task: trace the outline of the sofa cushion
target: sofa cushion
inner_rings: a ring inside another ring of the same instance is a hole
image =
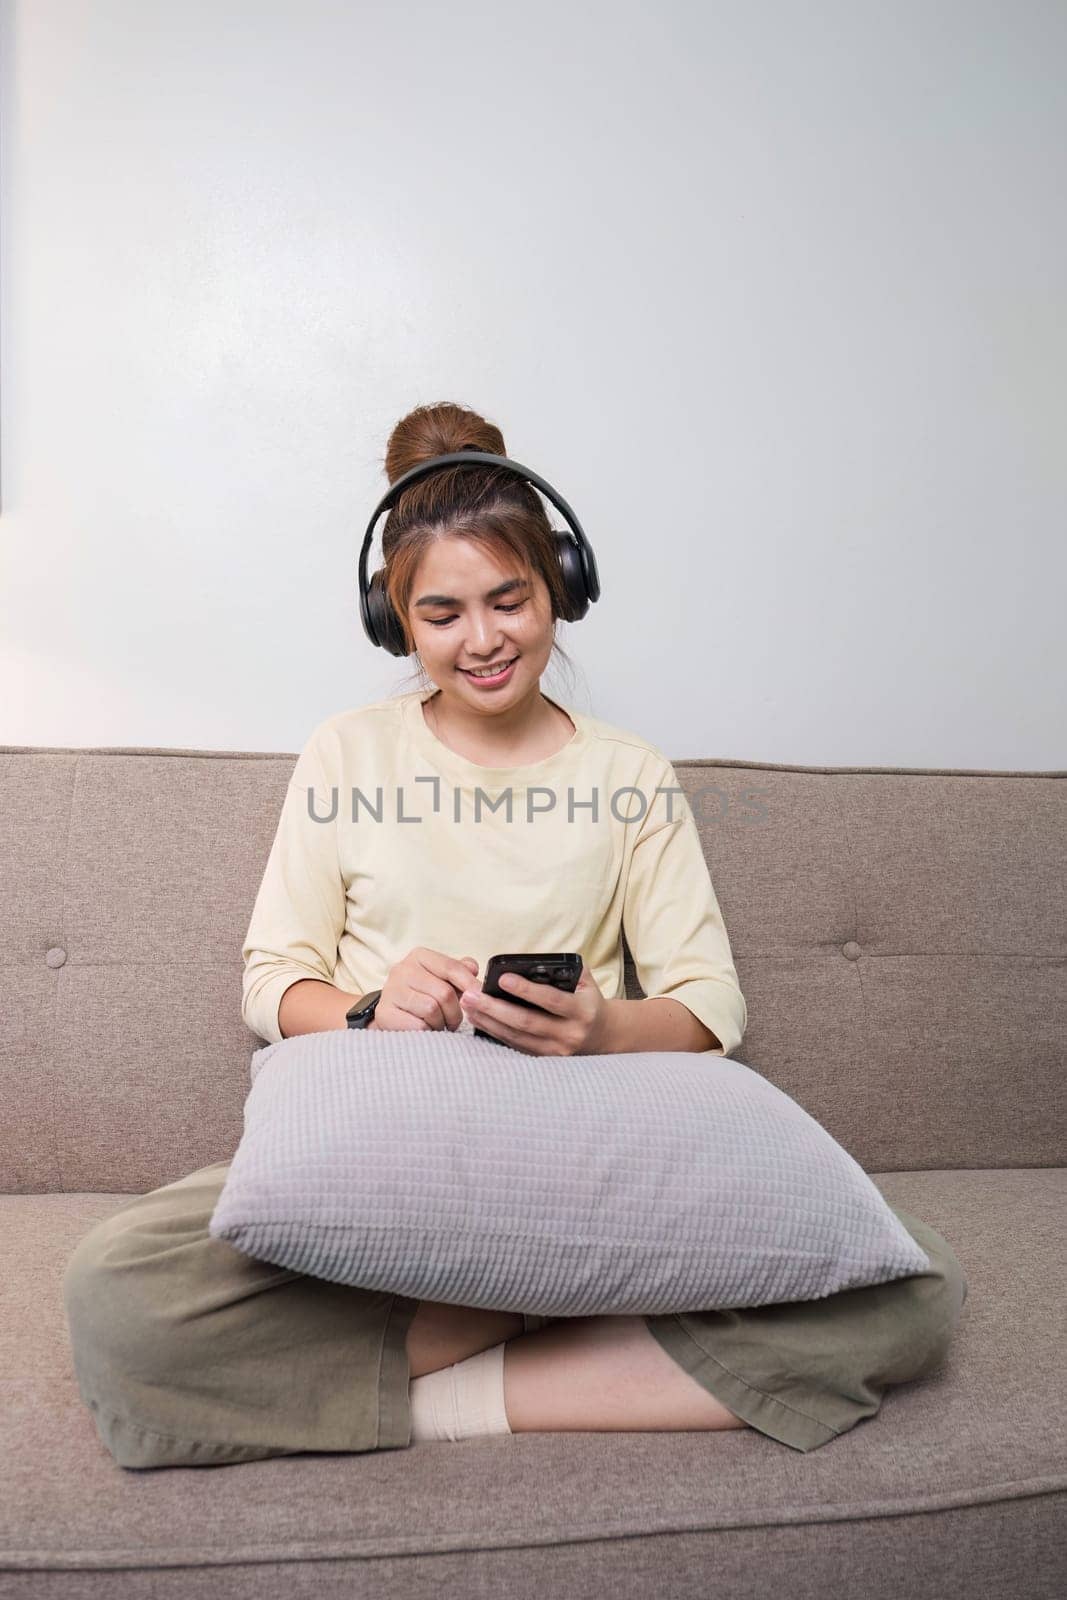
[[[517,1595],[611,1592],[622,1599],[711,1588],[747,1600],[781,1589],[815,1595],[860,1570],[869,1600],[899,1594],[902,1572],[916,1594],[1054,1596],[1062,1586],[1067,1480],[1067,1367],[1063,1360],[1067,1281],[1062,1269],[1062,1219],[1067,1203],[1067,1169],[892,1171],[872,1178],[888,1202],[920,1216],[954,1242],[971,1291],[945,1363],[922,1379],[888,1389],[879,1412],[822,1450],[801,1457],[755,1430],[524,1434],[356,1454],[303,1454],[207,1469],[124,1470],[110,1456],[77,1389],[61,1292],[64,1267],[86,1231],[130,1201],[130,1192],[0,1195],[0,1463],[0,1593],[83,1596],[106,1591],[109,1600],[219,1592],[234,1600],[275,1600],[300,1588],[352,1594],[415,1594],[427,1589]]]
[[[255,1052],[242,1136],[210,1223],[210,1233],[252,1256],[331,1281],[433,1301],[558,1316],[676,1312],[808,1300],[929,1270],[930,1262],[859,1165],[798,1103],[744,1063],[707,1052],[639,1052],[565,1057],[529,1055],[492,1041],[447,1031],[334,1030],[289,1037]]]

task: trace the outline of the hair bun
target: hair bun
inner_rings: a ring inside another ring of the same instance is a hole
[[[390,483],[417,466],[443,455],[470,450],[506,456],[505,442],[500,429],[472,409],[450,402],[442,402],[415,408],[394,426],[388,442],[385,460],[386,474]]]

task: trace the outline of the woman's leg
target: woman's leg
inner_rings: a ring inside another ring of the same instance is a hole
[[[931,1260],[929,1271],[813,1300],[777,1303],[754,1308],[647,1316],[648,1330],[681,1367],[754,1428],[802,1453],[820,1447],[879,1411],[886,1388],[930,1376],[946,1358],[969,1289],[960,1263],[948,1242],[928,1223],[894,1206],[890,1208]]]
[[[803,1452],[828,1441],[878,1411],[886,1387],[929,1375],[944,1359],[967,1295],[967,1283],[957,1258],[945,1239],[924,1221],[892,1206],[895,1214],[930,1257],[930,1271],[813,1301],[787,1302],[754,1308],[648,1316],[596,1316],[557,1320],[542,1331],[508,1343],[504,1361],[505,1406],[511,1431],[680,1431],[752,1427]]]
[[[646,1326],[645,1317],[600,1315],[559,1319],[508,1344],[504,1354],[505,1407],[510,1431],[689,1431],[740,1428],[746,1425],[668,1354]]]
[[[63,1291],[79,1388],[104,1442],[121,1466],[134,1468],[235,1462],[310,1451],[353,1452],[408,1446],[410,1438],[406,1336],[419,1304],[414,1299],[332,1283],[249,1257],[207,1231],[230,1165],[222,1161],[134,1199],[88,1231],[67,1263]]]

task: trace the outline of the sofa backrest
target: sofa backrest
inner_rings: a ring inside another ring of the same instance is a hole
[[[799,1101],[869,1171],[1062,1165],[1065,1140],[1063,1077],[1067,1052],[1067,774],[808,767],[714,760],[674,762],[700,832],[748,1007],[748,1031],[734,1055]],[[233,1154],[241,1135],[251,1053],[261,1044],[241,1020],[241,948],[296,754],[139,749],[65,749],[0,746],[0,1192],[143,1192]],[[624,946],[627,995],[639,997],[632,961]]]

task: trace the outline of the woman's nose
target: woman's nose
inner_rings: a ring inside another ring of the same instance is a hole
[[[498,617],[490,615],[481,615],[472,617],[467,631],[472,654],[486,654],[500,642],[503,636]]]

